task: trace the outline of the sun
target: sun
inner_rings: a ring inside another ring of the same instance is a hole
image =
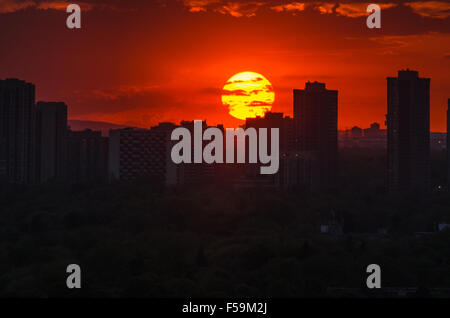
[[[273,104],[275,99],[275,94],[271,83],[261,74],[254,72],[242,72],[232,76],[226,83],[223,88],[222,99],[223,104],[228,107],[230,116],[243,120],[247,118],[253,118],[259,116],[263,117],[266,112],[271,110]]]

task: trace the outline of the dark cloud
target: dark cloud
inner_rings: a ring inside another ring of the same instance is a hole
[[[272,106],[272,104],[270,103],[265,102],[261,101],[253,101],[247,105],[250,106],[255,107],[266,106]]]
[[[370,1],[360,1],[344,0],[340,1],[296,0],[289,1],[271,0],[246,1],[242,0],[171,0],[167,1],[159,0],[150,2],[134,0],[125,1],[121,0],[112,1],[108,0],[83,0],[77,2],[84,10],[99,9],[107,9],[131,11],[140,10],[150,6],[169,7],[183,6],[189,12],[195,14],[209,12],[230,16],[236,18],[251,18],[263,12],[271,11],[278,14],[285,13],[296,15],[301,12],[306,13],[314,11],[319,14],[343,16],[349,18],[360,18],[368,15],[366,8]],[[450,2],[442,0],[413,0],[409,1],[395,0],[376,1],[385,12],[397,8],[410,11],[420,18],[448,20],[450,16]],[[0,0],[0,13],[10,13],[27,9],[48,10],[64,10],[71,2],[67,0]]]
[[[79,105],[77,105],[75,116],[84,115],[88,115],[93,113],[112,114],[143,108],[149,110],[159,112],[172,110],[182,106],[181,102],[175,99],[171,93],[158,90],[151,90],[147,89],[126,91],[119,89],[103,90],[98,89],[85,92],[80,92],[81,97]]]
[[[232,81],[225,82],[227,83],[224,85],[239,83],[247,82],[243,80],[234,80]]]
[[[261,11],[265,9],[271,10],[279,13],[284,12],[296,15],[299,12],[314,10],[322,14],[331,14],[355,18],[368,15],[366,8],[372,2],[364,1],[353,1],[349,0],[337,1],[319,1],[315,0],[291,1],[264,0],[256,1],[227,0],[182,0],[182,2],[188,9],[192,13],[204,12],[211,11],[238,18],[247,17],[253,17]],[[427,0],[423,1],[416,0],[408,1],[393,0],[391,1],[376,1],[384,11],[394,7],[411,7],[415,13],[423,17],[443,19],[450,17],[450,4],[446,1]]]
[[[224,90],[222,94],[225,95],[242,96],[249,96],[250,93],[244,90],[240,89],[241,90]]]
[[[198,17],[202,17],[209,13],[213,15],[223,15],[234,21],[243,20],[250,21],[264,19],[269,25],[271,20],[286,19],[286,22],[303,30],[314,30],[315,34],[318,30],[329,35],[337,34],[342,35],[344,31],[347,35],[358,36],[367,36],[367,28],[360,27],[365,24],[365,19],[369,15],[366,11],[368,5],[373,2],[367,1],[353,1],[349,0],[335,1],[319,1],[315,0],[299,1],[259,0],[256,5],[254,1],[230,0],[187,0],[177,2],[183,5],[186,13]],[[450,33],[450,19],[449,2],[444,0],[436,1],[415,1],[388,0],[384,1],[375,1],[382,7],[382,30],[371,30],[371,36],[379,34],[388,35],[423,34],[430,32]],[[245,3],[253,5],[255,10],[251,16],[244,14],[239,16],[230,14],[216,9],[225,4],[229,5],[233,2],[235,8],[243,7]],[[202,7],[200,11],[188,10],[194,5]],[[268,33],[271,27],[267,27]]]
[[[222,89],[218,87],[206,87],[200,90],[199,89],[199,93],[203,94],[214,95],[218,95],[222,94]]]

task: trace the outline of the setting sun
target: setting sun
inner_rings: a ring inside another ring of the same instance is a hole
[[[231,77],[224,86],[223,89],[222,100],[223,104],[229,108],[229,114],[236,118],[243,120],[247,118],[253,118],[257,116],[263,116],[265,112],[270,111],[275,99],[275,94],[271,84],[263,75],[253,72],[241,72]]]

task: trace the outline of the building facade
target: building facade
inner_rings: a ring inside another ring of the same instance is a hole
[[[108,156],[108,175],[113,179],[130,181],[144,177],[148,177],[169,184],[175,183],[173,169],[175,169],[175,165],[172,166],[172,161],[170,157],[170,133],[175,125],[167,123],[163,123],[158,126],[148,129],[131,128],[110,130]]]
[[[97,182],[107,180],[108,172],[108,138],[102,136],[101,131],[93,131],[89,129],[82,131],[74,131],[68,130],[68,135],[67,176],[69,181],[76,184]]]
[[[447,119],[447,135],[446,146],[447,152],[448,174],[447,172],[448,180],[448,186],[450,190],[450,99],[448,99]]]
[[[44,182],[55,179],[65,180],[67,175],[67,105],[62,102],[37,102],[36,113],[36,156],[37,178],[38,182]]]
[[[326,89],[325,83],[311,82],[307,82],[304,90],[294,89],[294,122],[296,134],[296,140],[297,150],[301,152],[314,153],[317,155],[319,176],[317,177],[318,187],[330,187],[336,184],[338,164],[338,134],[337,127],[338,105],[338,91]]]
[[[212,163],[209,164],[202,161],[201,163],[182,163],[175,165],[176,171],[176,184],[183,186],[195,185],[204,184],[210,184],[214,182],[219,168],[218,166],[222,164]],[[190,130],[191,136],[195,136],[194,127],[194,121],[181,121],[180,126]],[[201,135],[203,136],[204,131],[209,127],[206,121],[202,121],[202,126]],[[225,154],[226,149],[225,138],[221,141],[223,141],[223,154]],[[210,142],[202,139],[202,151],[207,143]],[[191,154],[194,155],[194,141],[191,144]],[[224,126],[217,126],[217,128],[224,132]]]
[[[267,128],[268,138],[268,149],[270,152],[270,128],[279,128],[279,169],[277,173],[273,175],[260,175],[260,168],[261,164],[247,164],[245,174],[248,180],[250,178],[255,181],[258,186],[263,185],[267,187],[270,186],[278,188],[290,188],[298,186],[305,186],[309,188],[314,188],[314,182],[317,181],[318,171],[312,162],[313,154],[306,152],[301,152],[296,148],[295,137],[295,127],[293,118],[287,116],[283,118],[283,113],[267,112],[263,117],[247,118],[245,128],[255,128],[258,132],[260,128]]]
[[[430,186],[430,78],[420,78],[417,71],[403,70],[398,72],[398,77],[391,77],[387,78],[387,107],[388,151],[388,187],[390,192],[405,191],[414,189],[429,190]]]
[[[34,137],[35,123],[35,85],[16,79],[7,79],[5,80],[0,80],[0,181],[11,183],[35,183],[35,141]]]

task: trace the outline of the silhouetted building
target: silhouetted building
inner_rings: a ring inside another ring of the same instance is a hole
[[[338,143],[337,134],[338,94],[337,90],[327,90],[324,83],[312,82],[307,82],[304,90],[294,89],[294,119],[296,134],[296,141],[299,152],[316,152],[319,168],[318,184],[320,188],[335,185],[337,174],[337,161]]]
[[[260,128],[267,128],[268,134],[268,148],[270,152],[270,128],[279,128],[279,169],[277,173],[273,175],[260,175],[260,166],[263,164],[247,164],[246,171],[247,180],[254,180],[255,186],[271,186],[281,188],[290,188],[296,186],[305,186],[309,188],[315,188],[318,184],[318,177],[320,176],[317,163],[317,153],[313,151],[299,151],[296,147],[295,138],[296,136],[294,122],[293,118],[288,117],[283,117],[283,113],[266,112],[264,117],[247,118],[245,128],[254,127],[258,133]],[[249,182],[243,183],[243,179],[238,181],[248,187],[251,183]]]
[[[315,189],[320,186],[320,182],[319,178],[320,174],[319,168],[318,153],[314,151],[305,151],[301,152],[297,150],[291,150],[280,154],[280,163],[279,172],[277,173],[280,187],[284,188],[299,187],[304,187],[308,189]]]
[[[31,183],[35,182],[35,141],[34,137],[35,123],[35,85],[16,79],[7,79],[5,80],[0,80],[0,180],[12,183]]]
[[[379,136],[381,132],[380,129],[380,125],[377,123],[372,123],[369,128],[363,130],[364,132],[364,137],[369,137],[367,138],[373,137],[377,137]]]
[[[363,129],[361,135],[361,130],[360,132],[358,126],[355,132],[355,128],[349,129],[343,131],[339,131],[338,140],[339,138],[339,148],[366,148],[384,150],[387,146],[387,131],[380,129],[380,125],[377,123],[372,123],[369,128]]]
[[[271,128],[279,128],[279,145],[280,153],[285,152],[291,150],[295,148],[295,135],[294,124],[293,119],[287,116],[283,118],[283,113],[271,112],[266,112],[264,116],[265,117],[246,118],[245,128],[251,127],[256,129],[257,131],[261,128],[267,128],[268,144],[270,150],[270,142],[271,138],[270,131]]]
[[[171,162],[170,153],[170,134],[171,128],[165,127],[158,128],[146,129],[131,128],[112,130],[110,131],[109,144],[108,167],[110,177],[122,180],[134,180],[143,177],[149,177],[167,184],[174,183],[173,179],[166,177],[173,176],[174,172],[167,169],[176,167],[169,164]]]
[[[450,189],[450,99],[448,99],[447,119],[447,139],[446,146],[447,152],[448,170],[448,185]]]
[[[446,133],[434,132],[430,132],[430,150],[433,151],[446,151],[447,135]]]
[[[107,179],[108,165],[108,137],[102,137],[101,131],[93,131],[88,129],[83,131],[68,131],[68,151],[67,162],[68,180],[73,183],[89,183],[101,181]]]
[[[388,182],[389,190],[393,192],[414,189],[428,190],[430,186],[430,79],[426,78],[419,78],[417,71],[403,70],[398,72],[398,77],[392,78],[387,78],[388,111],[387,117],[388,137]]]
[[[320,233],[329,235],[338,236],[342,235],[343,233],[344,223],[344,219],[338,215],[337,215],[336,211],[332,210],[331,209],[330,213],[321,217],[322,221],[320,227]]]
[[[161,158],[164,157],[165,168],[164,175],[165,184],[170,186],[178,184],[177,165],[172,161],[171,156],[171,151],[173,146],[176,142],[171,140],[171,134],[173,130],[177,127],[175,124],[168,122],[163,122],[158,124],[158,126],[151,127],[150,131],[154,139],[156,139],[160,141],[159,145],[161,154],[160,153]],[[164,152],[165,150],[165,156]]]
[[[354,138],[361,138],[363,135],[363,131],[360,127],[356,126],[354,126],[351,130],[351,136]]]
[[[65,103],[61,102],[37,102],[36,123],[36,157],[37,179],[40,182],[45,182],[52,179],[65,179],[67,175],[67,107]]]
[[[216,174],[218,168],[218,164],[214,163],[208,164],[204,162],[200,163],[181,163],[176,165],[177,175],[177,185],[190,185],[206,183],[212,183]],[[186,128],[191,132],[191,137],[192,135],[194,139],[194,121],[181,121],[180,126]],[[204,132],[208,127],[206,121],[202,121],[202,137]],[[209,141],[202,140],[202,152],[205,146]],[[194,141],[191,144],[191,154],[194,155]],[[224,149],[223,153],[225,157],[225,148],[226,146],[224,137]],[[218,128],[224,131],[223,126],[218,126]],[[168,159],[172,162],[170,158]]]

